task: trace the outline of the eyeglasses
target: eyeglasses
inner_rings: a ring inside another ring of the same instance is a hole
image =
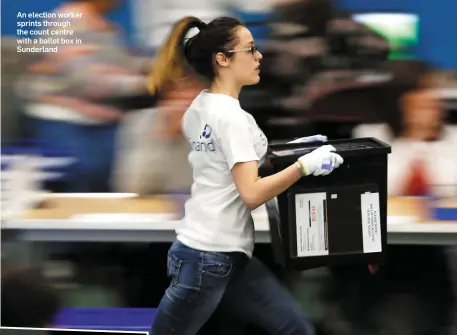
[[[231,50],[227,51],[230,53],[241,52],[249,51],[253,56],[257,53],[258,49],[257,46],[254,45],[254,46],[247,48],[239,49],[235,50]]]

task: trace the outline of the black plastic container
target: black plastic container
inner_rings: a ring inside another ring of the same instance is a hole
[[[277,197],[277,201],[270,201],[267,205],[270,224],[270,232],[276,261],[287,270],[303,270],[323,266],[354,264],[378,264],[383,263],[387,242],[387,159],[391,150],[390,146],[374,138],[362,138],[314,143],[284,144],[270,145],[269,156],[274,172],[278,172],[292,164],[301,156],[325,144],[331,144],[344,159],[344,164],[327,176],[308,176],[301,179],[289,189]]]

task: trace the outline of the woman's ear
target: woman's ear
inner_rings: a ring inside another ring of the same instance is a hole
[[[226,67],[229,65],[229,60],[225,54],[221,52],[218,52],[216,55],[216,63],[221,66]]]

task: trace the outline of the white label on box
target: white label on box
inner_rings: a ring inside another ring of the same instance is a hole
[[[328,255],[329,253],[327,239],[327,233],[326,192],[321,193],[295,194],[296,225],[297,249],[297,256],[299,257]]]
[[[361,209],[362,223],[363,245],[364,253],[370,253],[381,252],[382,250],[381,233],[380,222],[379,193],[372,193],[368,192],[361,195]]]

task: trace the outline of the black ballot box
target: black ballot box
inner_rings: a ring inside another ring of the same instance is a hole
[[[327,176],[306,176],[266,205],[269,218],[272,245],[276,262],[288,270],[303,270],[324,266],[359,264],[379,264],[383,262],[387,243],[387,189],[388,155],[391,151],[390,146],[374,138],[361,138],[359,139],[337,140],[325,142],[271,145],[269,149],[269,159],[272,164],[274,173],[279,172],[292,164],[301,156],[325,144],[331,144],[344,159],[344,163]]]

